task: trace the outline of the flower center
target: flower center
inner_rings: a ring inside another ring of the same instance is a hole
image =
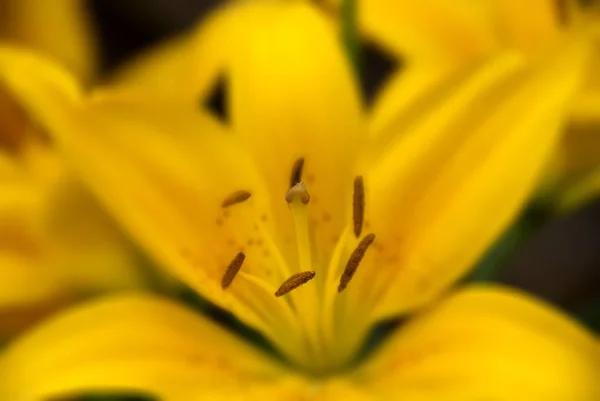
[[[352,290],[352,280],[368,250],[375,241],[375,236],[372,232],[360,237],[363,231],[365,210],[365,190],[362,175],[354,179],[352,203],[352,220],[348,219],[337,240],[330,257],[325,261],[315,255],[321,255],[310,222],[310,212],[311,196],[302,178],[304,159],[300,158],[293,164],[290,179],[290,188],[285,194],[284,198],[288,205],[293,222],[296,256],[292,257],[279,246],[272,234],[256,220],[269,253],[273,255],[273,269],[278,273],[272,277],[264,277],[244,271],[244,263],[248,260],[244,252],[238,252],[226,268],[222,277],[221,286],[225,291],[233,284],[237,277],[252,285],[255,290],[251,302],[256,302],[253,309],[264,314],[269,321],[267,335],[289,360],[303,368],[317,374],[324,374],[338,370],[350,362],[366,333],[368,326],[364,308],[357,308],[349,303],[346,293]],[[250,192],[240,190],[229,195],[222,202],[222,208],[230,208],[251,198]]]

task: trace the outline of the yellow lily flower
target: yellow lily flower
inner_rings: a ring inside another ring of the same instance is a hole
[[[480,2],[464,1],[425,0],[416,5],[412,1],[380,0],[358,0],[358,20],[362,35],[377,43],[393,56],[404,61],[406,67],[394,73],[390,79],[390,83],[380,95],[373,110],[373,129],[378,130],[391,122],[395,114],[452,73],[501,49],[516,49],[530,59],[535,59],[567,32],[582,24],[594,25],[588,33],[595,40],[594,53],[585,72],[585,82],[573,102],[567,130],[549,168],[543,190],[544,195],[550,195],[551,203],[559,210],[569,210],[600,193],[600,83],[597,78],[600,73],[600,7],[596,4],[584,6],[573,0],[533,0],[525,2],[517,0],[500,0]],[[325,1],[334,10],[339,7],[341,0]]]
[[[0,109],[4,112],[0,118],[3,124],[0,134],[0,190],[2,194],[0,205],[0,334],[4,340],[38,320],[44,315],[81,297],[103,291],[139,287],[147,282],[141,270],[136,269],[136,256],[132,247],[88,192],[67,168],[42,130],[34,125],[22,110],[15,109],[14,99],[5,92],[0,92]]]
[[[276,360],[203,317],[167,299],[143,295],[115,296],[80,306],[49,320],[11,345],[0,357],[0,394],[13,401],[34,401],[92,391],[141,391],[168,400],[265,399],[318,400],[332,399],[479,400],[596,400],[600,395],[600,349],[597,338],[569,319],[540,302],[508,288],[481,285],[449,292],[449,287],[467,271],[508,224],[530,194],[559,137],[569,101],[577,90],[588,47],[585,38],[573,34],[533,64],[512,53],[498,54],[446,82],[428,100],[400,114],[385,132],[369,132],[355,83],[333,27],[314,6],[302,1],[245,2],[240,8],[223,9],[218,17],[250,12],[250,19],[238,18],[239,31],[225,31],[235,48],[217,60],[229,79],[230,124],[222,124],[189,100],[190,87],[179,102],[170,97],[149,99],[140,92],[106,88],[86,94],[69,74],[35,54],[12,48],[0,48],[0,78],[59,143],[68,158],[102,202],[151,255],[200,294],[266,336],[286,362]],[[370,329],[379,321],[410,313],[415,315],[367,360],[355,359]],[[265,22],[243,30],[246,21]]]
[[[137,259],[132,247],[58,156],[52,142],[21,107],[4,86],[0,85],[0,235],[0,336],[3,342],[47,314],[79,299],[102,291],[139,287],[147,283],[146,277],[136,267]],[[88,82],[95,74],[97,63],[93,31],[86,15],[84,2],[77,0],[40,1],[36,0],[2,0],[0,4],[0,41],[8,43],[26,45],[46,55],[74,73],[84,82]]]

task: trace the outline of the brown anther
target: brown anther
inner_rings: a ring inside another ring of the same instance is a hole
[[[232,193],[226,197],[223,201],[221,205],[222,208],[226,208],[228,207],[245,201],[251,197],[251,193],[247,191],[243,190],[239,190]]]
[[[340,282],[338,288],[338,292],[343,291],[351,280],[355,273],[367,250],[371,246],[375,239],[375,234],[371,233],[365,236],[360,242],[357,247],[352,253],[347,263],[343,273],[340,279]]]
[[[364,182],[362,176],[357,176],[354,181],[353,206],[353,213],[354,233],[357,239],[359,238],[362,232],[364,219],[365,207],[365,203]]]
[[[304,158],[299,158],[293,163],[290,179],[290,188],[301,182],[302,178],[302,174],[304,165]]]
[[[306,272],[301,272],[293,275],[286,280],[279,288],[274,294],[276,297],[280,297],[288,293],[311,280],[315,277],[315,271],[304,271]]]
[[[555,4],[556,16],[558,22],[561,26],[565,27],[569,25],[571,19],[570,6],[570,2],[566,0],[555,0]]]
[[[310,196],[306,189],[304,182],[299,182],[287,191],[285,195],[285,199],[288,204],[291,204],[296,198],[300,199],[303,204],[306,205],[310,202]]]
[[[222,278],[221,282],[221,286],[223,290],[227,289],[231,284],[242,266],[245,259],[245,255],[243,252],[239,252],[228,266]]]

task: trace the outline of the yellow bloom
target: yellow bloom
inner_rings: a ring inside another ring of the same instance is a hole
[[[413,1],[393,0],[358,0],[359,23],[363,35],[376,42],[391,54],[404,61],[406,67],[394,73],[390,84],[381,94],[374,109],[372,122],[375,130],[389,123],[396,113],[427,90],[454,72],[501,49],[513,49],[534,60],[574,27],[586,24],[591,26],[588,33],[594,40],[594,53],[585,72],[584,84],[573,101],[566,131],[548,169],[544,192],[549,192],[553,204],[560,209],[570,209],[598,194],[600,189],[600,80],[600,8],[597,4],[585,7],[572,0],[532,0],[525,2],[519,0],[465,1],[424,0],[415,5]],[[339,7],[340,0],[331,0],[325,3]]]
[[[0,190],[2,194],[0,205],[0,335],[4,339],[40,319],[43,315],[83,296],[94,294],[100,291],[138,287],[147,281],[136,267],[135,251],[89,193],[66,167],[43,130],[37,127],[6,92],[0,92],[0,104],[2,127],[0,131]]]
[[[170,400],[260,399],[549,400],[593,401],[599,397],[600,351],[596,337],[538,301],[506,288],[479,286],[445,294],[499,235],[531,192],[556,142],[568,103],[576,91],[587,51],[586,41],[576,33],[530,65],[513,53],[500,53],[444,82],[427,100],[413,105],[381,132],[370,131],[349,67],[337,41],[334,27],[306,1],[248,2],[220,11],[181,59],[208,58],[182,89],[181,100],[163,86],[163,97],[141,97],[143,92],[107,89],[84,94],[69,75],[40,57],[18,49],[0,48],[0,76],[28,110],[49,130],[101,201],[152,256],[205,297],[263,334],[280,352],[287,363],[276,361],[208,320],[168,300],[147,296],[108,297],[57,316],[11,345],[0,358],[0,394],[13,401],[31,401],[92,390],[139,390]],[[224,73],[228,81],[229,123],[221,123],[191,100],[208,71]],[[415,316],[366,361],[355,360],[369,330],[379,321],[414,312]],[[194,73],[191,64],[166,65]],[[223,32],[221,48],[210,33]]]
[[[103,291],[139,287],[146,282],[141,271],[136,269],[136,260],[134,251],[91,196],[67,170],[54,152],[46,148],[50,145],[32,141],[19,156],[0,150],[0,190],[2,194],[0,205],[0,294],[0,335],[4,340],[38,320],[44,315],[84,296],[88,296]]]
[[[47,135],[20,106],[4,86],[0,85],[0,234],[0,337],[3,341],[38,320],[44,315],[80,298],[105,290],[138,287],[147,282],[140,271],[136,270],[134,252],[131,246],[76,178],[67,169]],[[0,4],[0,40],[7,43],[26,45],[41,52],[75,73],[82,80],[87,82],[93,77],[97,63],[91,28],[84,10],[85,3],[78,0],[39,1],[35,0],[2,0]]]

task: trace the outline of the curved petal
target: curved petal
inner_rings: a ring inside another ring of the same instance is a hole
[[[549,48],[557,39],[565,23],[559,13],[566,10],[558,9],[557,2],[549,0],[532,0],[525,4],[518,0],[498,0],[484,2],[432,0],[421,1],[418,6],[410,1],[366,0],[359,3],[359,19],[366,34],[396,50],[406,62],[406,67],[384,87],[375,104],[370,119],[370,132],[376,135],[412,102],[420,101],[418,97],[452,74],[500,50],[508,49],[517,50],[529,58],[534,58]]]
[[[203,19],[198,26],[149,50],[122,67],[111,79],[112,84],[146,93],[151,96],[189,101],[195,104],[204,101],[219,78],[224,74],[231,55],[241,48],[248,33],[273,19],[273,9],[277,8],[272,0],[236,1],[226,2]]]
[[[431,63],[444,62],[447,68],[451,69],[503,47],[515,48],[528,54],[533,54],[542,49],[554,39],[568,18],[576,11],[572,1],[562,2],[547,0],[533,0],[524,4],[516,0],[503,0],[483,2],[475,2],[466,0],[450,2],[442,0],[431,0],[421,1],[418,5],[411,1],[399,0],[361,0],[359,4],[359,24],[364,34],[412,61]],[[330,0],[336,5],[341,1]]]
[[[80,101],[82,94],[81,86],[71,74],[48,59],[42,56],[22,48],[0,44],[0,80],[13,95],[18,103],[27,110],[34,121],[41,121],[45,125],[59,123]],[[33,81],[29,81],[30,77],[35,77]]]
[[[0,395],[13,401],[33,401],[97,391],[138,391],[151,394],[166,400],[262,399],[271,397],[286,399],[297,391],[297,380],[262,353],[252,348],[217,325],[169,300],[148,295],[134,294],[104,298],[69,310],[46,321],[11,344],[0,356]]]
[[[254,157],[259,169],[269,186],[272,207],[284,238],[294,235],[290,232],[291,216],[283,197],[290,186],[290,178],[294,164],[300,158],[305,159],[302,177],[311,196],[309,211],[311,224],[317,238],[317,249],[322,251],[320,262],[327,262],[338,235],[350,212],[348,206],[355,172],[353,168],[359,147],[364,138],[362,112],[357,86],[333,25],[310,2],[300,1],[282,2],[257,2],[256,9],[261,7],[271,12],[271,19],[245,33],[236,50],[232,53],[228,73],[230,85],[232,123],[236,132]]]
[[[452,66],[481,55],[493,47],[494,42],[489,28],[482,18],[481,6],[460,1],[450,2],[435,0],[420,1],[417,5],[412,1],[396,0],[359,0],[358,5],[359,25],[366,35],[376,40],[411,61],[426,62],[433,63],[443,61]]]
[[[295,326],[272,323],[290,317],[283,300],[272,295],[283,279],[280,272],[272,268],[279,263],[268,233],[274,230],[266,189],[253,162],[239,144],[238,138],[227,132],[212,119],[185,101],[180,102],[140,99],[139,94],[98,91],[91,97],[84,99],[71,96],[49,66],[27,54],[7,52],[0,56],[0,69],[8,85],[48,130],[63,148],[74,166],[103,203],[150,255],[212,302],[234,313],[242,320],[263,332],[287,353],[298,354],[302,352],[286,342],[295,340]],[[246,254],[241,277],[225,290],[222,279],[228,266],[240,251]],[[252,197],[233,207],[224,207],[223,203],[230,195],[241,191],[248,191]],[[245,279],[248,275],[262,279],[261,285]],[[18,74],[11,73],[16,65],[21,69]]]
[[[49,2],[42,0],[4,0],[0,6],[0,38],[36,49],[47,56],[52,57],[86,81],[91,80],[95,75],[98,62],[97,47],[95,32],[92,26],[91,17],[87,14],[86,3],[82,0],[60,0]]]
[[[190,51],[192,43],[192,35],[186,34],[168,40],[153,47],[117,69],[116,73],[112,74],[110,78],[111,85],[119,86],[127,90],[136,90],[158,98],[174,98],[179,100],[186,98],[193,100],[203,96],[204,92],[209,89],[209,85],[216,77],[216,71],[221,63],[212,64],[207,60],[197,65],[193,63],[194,59]],[[196,81],[197,76],[203,77]]]
[[[563,122],[569,101],[580,84],[581,71],[588,49],[586,41],[578,36],[566,42],[538,63],[525,68],[511,55],[497,57],[457,83],[457,90],[442,91],[439,98],[425,104],[419,112],[400,117],[391,128],[391,132],[402,133],[385,151],[369,171],[367,183],[369,205],[366,218],[378,239],[379,251],[371,254],[376,271],[359,272],[365,283],[364,288],[371,289],[377,302],[378,316],[384,317],[428,301],[463,274],[478,258],[510,221],[535,187],[540,173],[547,162],[558,139],[559,128]],[[364,299],[364,295],[356,293],[357,299]]]
[[[560,401],[565,400],[592,401],[600,398],[600,384],[596,378],[600,369],[600,341],[576,323],[538,301],[511,289],[480,286],[460,291],[439,302],[407,323],[375,356],[358,376],[366,389],[384,399],[462,401],[497,400]]]

